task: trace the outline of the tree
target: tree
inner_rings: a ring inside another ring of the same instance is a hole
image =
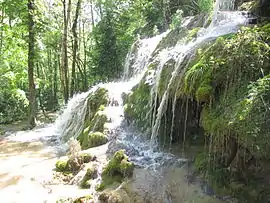
[[[68,0],[68,5],[66,4],[66,0],[64,0],[62,1],[63,5],[63,9],[64,23],[64,27],[62,39],[62,50],[61,69],[61,80],[63,92],[65,103],[67,103],[69,98],[69,85],[68,66],[68,28],[71,10],[71,0]]]
[[[74,92],[76,76],[75,75],[76,67],[77,57],[78,43],[77,28],[78,20],[81,4],[81,0],[78,0],[77,3],[75,16],[74,21],[72,26],[73,42],[73,55],[72,68],[71,85],[70,96],[73,96]]]
[[[35,9],[34,0],[28,0],[28,30],[29,34],[28,43],[28,72],[29,92],[29,114],[28,123],[30,128],[34,128],[36,124],[35,120],[36,114],[36,102],[35,93],[34,74],[34,68],[35,62],[34,64],[35,58],[35,28],[34,15]]]

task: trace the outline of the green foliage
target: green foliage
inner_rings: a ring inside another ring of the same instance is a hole
[[[182,21],[183,16],[182,18],[183,11],[181,10],[177,10],[175,14],[173,15],[171,25],[170,23],[170,28],[173,29],[181,25]]]
[[[202,28],[198,27],[196,28],[191,29],[193,30],[189,30],[188,37],[187,35],[188,41],[190,41],[198,36],[197,35],[198,31]]]
[[[269,121],[270,113],[269,109],[270,97],[270,48],[269,44],[270,24],[264,26],[251,28],[244,28],[235,35],[228,35],[218,39],[203,52],[199,50],[195,65],[191,66],[186,72],[184,80],[185,86],[183,92],[187,95],[193,98],[198,102],[205,104],[201,113],[201,124],[207,134],[211,135],[211,143],[212,151],[206,154],[197,156],[195,165],[204,175],[218,193],[225,195],[232,194],[238,197],[242,200],[244,196],[246,202],[265,201],[265,197],[269,198],[269,192],[262,193],[263,190],[267,190],[267,186],[260,176],[267,173],[263,170],[259,173],[252,168],[269,161],[270,150],[269,149],[269,139],[270,125]],[[233,138],[237,144],[236,154],[229,168],[224,168],[223,161],[228,155],[228,151],[233,150],[233,146],[228,142],[228,138]],[[256,160],[257,164],[250,163],[252,159]],[[243,186],[243,178],[247,186]]]
[[[199,0],[197,1],[200,12],[209,13],[212,11],[213,7],[213,0]]]
[[[17,89],[3,89],[1,90],[0,91],[0,123],[10,123],[10,122],[26,118],[28,110],[28,101],[27,99],[24,91]]]

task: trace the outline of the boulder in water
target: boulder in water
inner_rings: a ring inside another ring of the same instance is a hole
[[[68,170],[68,166],[67,161],[63,160],[58,160],[55,165],[56,169],[56,171],[60,172],[64,172]]]
[[[131,177],[133,173],[134,168],[134,164],[128,160],[128,156],[124,153],[124,150],[120,150],[118,151],[117,151],[109,162],[103,170],[102,175],[102,180],[101,184],[97,186],[97,190],[104,190],[106,187],[115,183],[121,183],[125,177],[126,178]]]
[[[93,179],[97,178],[97,172],[98,174],[97,167],[93,165],[89,166],[86,170],[86,172],[83,178],[80,183],[80,187],[83,188],[90,188],[91,184],[91,179]]]
[[[100,132],[91,132],[90,134],[86,135],[84,135],[84,138],[82,142],[82,149],[87,149],[92,147],[96,147],[107,143],[108,139],[107,140],[107,136]]]
[[[101,202],[102,203],[130,203],[131,201],[129,197],[126,192],[127,191],[121,190],[123,189],[120,189],[116,190],[109,190],[105,191],[100,194],[99,199]]]

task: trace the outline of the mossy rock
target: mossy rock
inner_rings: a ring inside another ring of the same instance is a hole
[[[99,88],[90,96],[89,100],[89,104],[91,108],[92,109],[97,111],[100,106],[102,105],[106,106],[108,104],[109,100],[108,90],[104,88]]]
[[[107,116],[104,111],[98,111],[95,115],[91,122],[91,124],[89,126],[91,131],[95,131],[102,132],[104,131],[104,125],[107,121],[108,120]]]
[[[99,199],[101,203],[130,203],[131,201],[125,190],[121,189],[116,189],[118,190],[108,190],[103,192],[99,195]]]
[[[88,163],[94,159],[90,154],[84,153],[82,153],[77,156],[74,156],[70,157],[66,160],[61,160],[61,159],[57,161],[55,165],[56,169],[56,171],[61,172],[75,172],[79,170],[84,163]]]
[[[211,135],[211,145],[215,147],[214,152],[197,156],[195,163],[197,169],[206,176],[209,183],[219,194],[235,196],[241,200],[245,197],[245,202],[265,202],[266,197],[270,195],[266,193],[262,193],[265,189],[266,185],[261,176],[262,171],[257,172],[258,162],[264,162],[269,163],[269,157],[270,153],[269,144],[270,120],[265,118],[270,118],[270,111],[266,108],[270,102],[270,59],[265,53],[270,53],[270,24],[260,26],[242,28],[237,34],[224,36],[218,39],[199,53],[194,64],[188,67],[185,77],[185,87],[183,91],[185,95],[203,104],[203,107],[200,113],[200,124],[204,129],[205,133]],[[237,153],[234,158],[235,161],[230,164],[230,170],[224,166],[224,162],[234,145],[230,143],[230,139],[236,140],[237,146]],[[241,152],[245,152],[243,158],[241,158]],[[241,166],[243,160],[245,167]],[[255,179],[253,184],[251,179]],[[207,141],[210,138],[205,137]],[[253,186],[248,189],[249,185]]]
[[[124,150],[120,150],[118,151],[117,151],[104,169],[102,173],[104,175],[113,176],[119,174],[123,177],[130,177],[133,173],[134,168],[134,164],[133,163],[128,161],[128,157],[125,153]]]
[[[96,188],[94,188],[98,191],[102,191],[108,188],[116,188],[122,183],[123,179],[124,178],[120,175],[109,176],[107,175],[102,175],[102,180],[100,184],[96,185]]]
[[[83,162],[84,163],[88,163],[94,159],[95,158],[91,155],[87,153],[82,153],[78,156],[80,156]]]
[[[160,72],[160,77],[158,87],[158,94],[161,99],[166,90],[173,73],[175,66],[175,61],[173,60],[169,60],[164,66],[162,69],[161,74]]]
[[[91,195],[87,195],[87,196],[80,197],[74,200],[73,203],[92,203],[93,201],[93,197]]]
[[[150,119],[149,119],[147,114],[149,110],[149,106],[151,86],[145,82],[145,77],[140,83],[133,88],[131,93],[129,93],[125,102],[126,102],[124,106],[124,115],[127,121],[130,122],[134,122],[137,126],[143,130],[144,130],[149,127],[150,127]]]
[[[259,5],[259,2],[256,0],[251,1],[245,2],[240,5],[238,9],[240,10],[238,11],[245,11],[254,12],[258,9]]]
[[[56,169],[56,171],[60,172],[64,172],[69,171],[68,162],[69,161],[63,160],[58,160],[55,165]]]
[[[102,104],[99,109],[99,111],[97,111],[95,115],[90,122],[86,122],[87,124],[83,131],[82,132],[77,139],[81,142],[80,143],[83,147],[85,150],[85,142],[88,142],[88,137],[91,131],[92,132],[104,132],[105,128],[105,126],[104,126],[108,119],[107,116],[104,111],[105,108]]]
[[[120,183],[122,182],[124,178],[128,178],[128,177],[132,176],[134,168],[134,164],[128,160],[128,156],[125,154],[124,150],[121,150],[117,151],[108,163],[103,170],[102,175],[102,180],[101,184],[96,189],[100,191],[106,188],[108,186],[114,183]]]
[[[82,143],[82,149],[86,149],[99,146],[107,143],[108,141],[107,136],[100,132],[90,132],[90,134],[85,136]]]
[[[92,166],[88,168],[87,168],[86,172],[80,184],[80,187],[83,188],[90,188],[91,184],[91,180],[97,178],[97,174],[98,172],[96,167]]]
[[[98,89],[91,94],[90,95],[87,102],[87,110],[85,118],[85,127],[89,126],[89,123],[94,117],[99,110],[103,110],[104,109],[103,107],[107,106],[109,101],[109,99],[108,90],[104,88],[100,88],[100,86]]]

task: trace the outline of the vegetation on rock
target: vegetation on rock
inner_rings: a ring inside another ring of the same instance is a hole
[[[94,159],[90,154],[82,153],[77,156],[72,156],[67,159],[61,159],[57,161],[55,165],[56,169],[56,171],[61,172],[74,172],[76,173],[84,163],[88,163]]]
[[[93,166],[92,166],[88,168],[87,168],[86,172],[80,184],[80,187],[83,188],[90,188],[91,184],[91,179],[95,179],[97,176],[97,168]]]
[[[107,140],[108,142],[107,136],[100,132],[90,132],[88,135],[86,134],[83,139],[82,144],[82,149],[87,149],[92,147],[96,147],[107,143]]]
[[[98,185],[96,189],[100,191],[103,190],[109,186],[113,184],[117,184],[122,182],[124,179],[129,177],[132,176],[134,168],[134,164],[128,160],[128,156],[124,153],[124,150],[120,150],[115,153],[109,162],[105,167],[103,170],[102,175],[102,181],[100,185]]]

